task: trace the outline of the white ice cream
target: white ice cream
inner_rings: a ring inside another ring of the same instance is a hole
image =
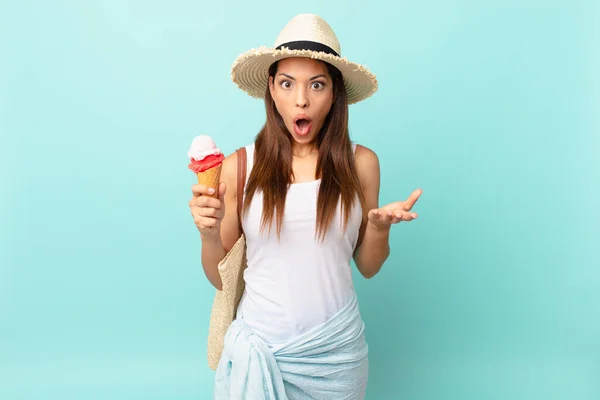
[[[201,160],[207,156],[212,155],[217,155],[221,154],[221,150],[217,148],[216,144],[213,139],[209,136],[205,135],[199,135],[193,139],[192,143],[189,149],[187,154],[190,159]]]

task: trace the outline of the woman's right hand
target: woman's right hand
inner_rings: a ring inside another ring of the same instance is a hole
[[[224,197],[226,189],[226,184],[222,181],[219,186],[218,198],[211,197],[210,188],[204,185],[196,184],[192,186],[193,197],[189,202],[190,211],[192,215],[195,224],[202,236],[207,237],[218,237],[220,234],[220,225],[225,213],[225,208]]]

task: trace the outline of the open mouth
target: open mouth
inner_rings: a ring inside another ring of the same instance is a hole
[[[294,129],[296,134],[299,135],[303,136],[308,134],[309,133],[312,122],[309,117],[305,116],[299,116],[294,119]]]

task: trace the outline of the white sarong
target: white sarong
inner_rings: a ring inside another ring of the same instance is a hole
[[[360,315],[356,293],[346,306],[324,323],[296,337],[275,352],[240,319],[235,320],[226,333],[223,353],[215,375],[215,400],[221,400],[328,400],[364,400],[368,377],[368,347],[364,338],[364,324]]]

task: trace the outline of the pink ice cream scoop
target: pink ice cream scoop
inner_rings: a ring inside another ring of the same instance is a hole
[[[191,170],[195,173],[200,173],[221,165],[225,157],[222,152],[218,149],[214,140],[210,136],[204,135],[199,135],[193,139],[192,143],[188,151],[188,156],[190,160],[188,167]]]

